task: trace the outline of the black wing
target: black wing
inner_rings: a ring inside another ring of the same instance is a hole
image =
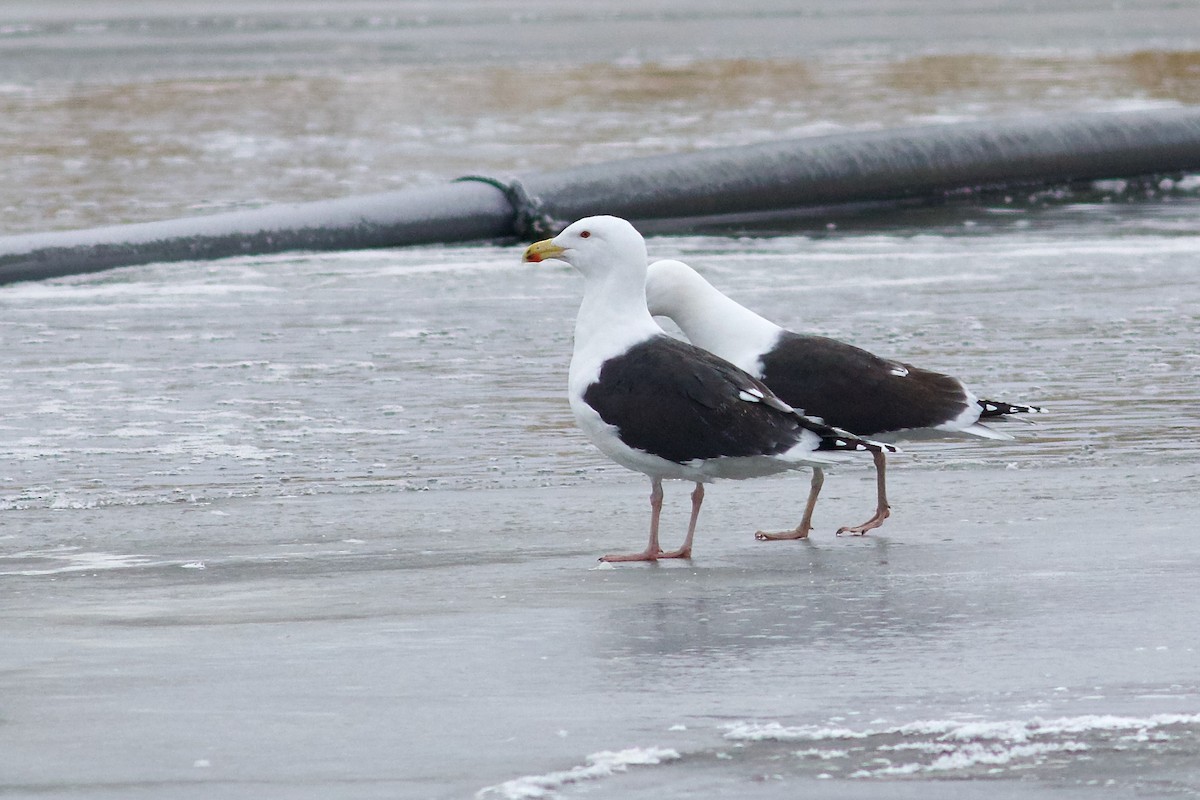
[[[871,435],[907,429],[933,427],[953,420],[967,408],[967,395],[961,382],[956,378],[876,356],[868,351],[830,338],[785,332],[776,346],[762,357],[763,380],[783,400],[809,416],[819,417],[827,423],[858,435]]]
[[[751,376],[712,354],[663,334],[652,338],[603,363],[598,380],[586,389],[582,399],[598,413],[604,421],[616,427],[622,440],[628,445],[677,463],[724,456],[776,455],[790,449],[802,438],[804,428],[786,406],[754,401],[771,395],[768,389]]]
[[[821,437],[820,450],[877,450],[881,445],[865,442],[801,415],[782,402],[762,382],[715,355],[663,334],[646,341],[603,364],[598,380],[586,389],[583,398],[606,422],[616,427],[625,444],[677,463],[723,456],[777,455],[793,447],[808,429]]]

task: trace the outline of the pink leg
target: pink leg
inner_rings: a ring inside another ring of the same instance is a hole
[[[874,461],[877,475],[877,507],[875,513],[869,520],[858,526],[841,528],[836,532],[839,536],[847,532],[861,536],[870,530],[880,527],[890,515],[890,507],[886,495],[886,479],[885,475],[886,457],[882,451],[873,452]]]
[[[651,506],[652,512],[649,541],[646,549],[641,553],[627,554],[612,554],[603,556],[600,560],[606,562],[647,561],[655,561],[668,558],[690,558],[695,527],[704,495],[703,484],[697,483],[692,495],[692,513],[687,536],[683,547],[675,551],[665,552],[661,549],[658,532],[659,522],[663,501],[663,492],[661,479],[652,479]]]
[[[697,482],[691,495],[692,507],[688,530],[684,544],[680,549],[667,553],[662,553],[659,558],[679,558],[690,559],[696,525],[704,497],[704,489],[703,484]]]
[[[659,541],[658,529],[663,500],[663,492],[661,479],[652,478],[652,490],[650,499],[652,512],[649,541],[646,549],[642,553],[628,554],[611,554],[603,556],[600,560],[606,562],[641,561],[654,561],[663,556]]]
[[[763,541],[806,539],[811,529],[812,518],[815,506],[824,481],[824,474],[822,468],[814,466],[810,491],[801,523],[794,530],[779,532],[769,532],[759,531],[755,533],[756,540]]]

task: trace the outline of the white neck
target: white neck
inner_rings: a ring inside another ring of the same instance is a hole
[[[611,338],[620,331],[630,330],[643,336],[662,331],[647,311],[644,280],[629,280],[614,272],[586,277],[584,294],[575,326],[576,348],[596,341]]]
[[[655,313],[670,317],[679,327],[692,343],[719,356],[756,376],[761,373],[760,355],[775,345],[784,329],[724,295],[697,274],[693,273],[694,278],[673,285],[671,292],[656,299]]]
[[[605,360],[623,352],[631,346],[663,332],[646,309],[644,274],[633,281],[615,271],[600,275],[585,276],[585,292],[576,321],[573,353],[569,379],[572,386],[581,392],[598,377],[599,369]]]

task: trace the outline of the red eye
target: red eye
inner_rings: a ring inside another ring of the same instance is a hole
[[[585,230],[580,233],[580,238],[584,238],[585,239],[590,237],[591,235],[590,231]]]

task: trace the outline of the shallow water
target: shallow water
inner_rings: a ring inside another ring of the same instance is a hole
[[[804,475],[716,485],[708,492],[692,563],[595,568],[598,554],[642,546],[647,518],[645,480],[606,462],[575,431],[563,395],[579,281],[564,266],[519,264],[520,247],[443,247],[154,265],[0,289],[0,792],[16,797],[655,797],[1122,797],[1200,794],[1200,659],[1197,649],[1200,335],[1200,182],[1187,176],[1173,184],[1121,185],[863,219],[773,238],[652,238],[651,255],[686,259],[727,292],[778,321],[958,375],[983,394],[1049,406],[1037,425],[1008,424],[1015,442],[913,442],[890,464],[892,519],[871,537],[834,537],[873,506],[873,477],[866,465],[841,468],[828,479],[810,543],[755,543],[753,529],[794,524],[808,483]],[[869,4],[863,26],[751,4],[743,14],[698,13],[687,25],[731,31],[684,60],[662,34],[671,5],[592,19],[603,35],[562,68],[471,52],[476,34],[499,44],[531,13],[550,13],[561,31],[577,28],[564,12],[508,3],[509,23],[439,24],[405,50],[405,24],[370,21],[371,3],[344,25],[250,3],[243,19],[167,58],[152,42],[184,35],[190,13],[113,12],[88,28],[54,3],[29,8],[30,31],[0,30],[0,48],[22,56],[5,64],[2,161],[24,184],[0,186],[12,231],[155,217],[238,203],[332,194],[797,133],[1054,108],[1107,108],[1191,101],[1189,30],[1167,3],[1140,13],[1030,12],[951,43],[903,34],[931,20],[903,4]],[[825,44],[812,54],[768,36],[760,52],[745,44],[764,19],[780,31],[803,17]],[[682,535],[687,486],[668,485],[665,539]],[[394,75],[422,75],[396,104],[382,94]],[[646,125],[649,111],[696,107],[665,126]],[[328,45],[311,65],[299,59],[314,40]],[[214,59],[193,61],[201,41],[216,42]],[[1138,63],[1172,65],[1139,82]],[[617,45],[616,31],[648,37]],[[436,50],[445,69],[419,63]]]
[[[150,3],[80,4],[59,2],[7,3],[0,10],[0,222],[1,233],[87,227],[435,184],[467,174],[509,175],[617,158],[832,132],[1028,113],[1149,108],[1200,102],[1200,19],[1186,3],[1144,2],[1128,9],[1100,1],[1032,9],[1024,2],[997,2],[984,9],[953,3],[868,2],[839,5],[753,0],[731,11],[726,3],[661,0],[638,3],[465,2],[450,4],[355,2],[337,5],[209,2],[201,13],[190,4]]]

